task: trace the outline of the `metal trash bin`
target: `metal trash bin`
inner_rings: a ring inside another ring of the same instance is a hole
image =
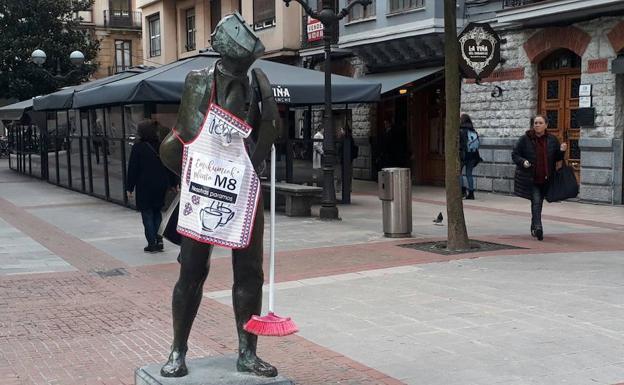
[[[379,197],[382,202],[383,232],[385,237],[397,238],[404,237],[410,237],[412,232],[412,215],[411,182],[410,169],[406,168],[385,168],[378,172],[378,187]]]

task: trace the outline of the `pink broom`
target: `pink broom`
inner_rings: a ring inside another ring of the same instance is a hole
[[[275,165],[276,161],[275,150],[275,146],[271,147],[271,171],[270,176],[271,180],[270,189],[270,256],[269,279],[269,313],[265,316],[253,315],[249,321],[244,325],[244,329],[250,333],[261,336],[284,336],[292,334],[298,331],[297,327],[290,317],[280,317],[273,312],[274,306],[274,285],[275,263]]]

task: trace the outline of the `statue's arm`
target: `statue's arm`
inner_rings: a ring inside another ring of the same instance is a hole
[[[212,82],[211,71],[205,70],[192,71],[187,75],[174,129],[182,140],[186,142],[192,140],[198,134],[204,119],[204,113],[207,109]],[[161,159],[164,165],[178,175],[181,175],[183,145],[176,135],[171,131],[165,138],[161,144],[160,149]]]
[[[255,115],[254,108],[258,110],[258,103],[253,102],[254,98],[252,96],[252,102],[250,106],[250,114],[248,118],[249,123],[253,124],[253,128],[257,133],[256,145],[254,151],[251,155],[251,159],[252,163],[256,169],[266,158],[270,152],[271,146],[282,133],[281,121],[276,101],[275,101],[270,83],[265,73],[259,69],[252,69],[252,83],[254,86],[254,92],[259,100],[261,107],[260,116]]]

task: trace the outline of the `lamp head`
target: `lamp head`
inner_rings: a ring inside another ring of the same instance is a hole
[[[31,55],[31,59],[36,65],[40,66],[45,63],[47,57],[44,51],[39,49],[34,50]]]
[[[73,65],[78,66],[82,65],[84,63],[85,59],[85,58],[84,54],[80,51],[77,50],[70,53],[70,60]]]

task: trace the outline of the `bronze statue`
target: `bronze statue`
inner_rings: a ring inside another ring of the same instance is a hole
[[[246,143],[254,169],[258,172],[279,132],[279,115],[270,84],[265,74],[259,68],[251,71],[252,79],[251,88],[247,74],[251,65],[264,51],[264,46],[238,13],[224,17],[217,26],[212,36],[212,48],[222,56],[213,67],[190,72],[187,76],[175,128],[180,138],[186,142],[196,137],[202,125],[209,103],[214,78],[216,95],[214,102],[231,113],[244,120],[254,128]],[[233,305],[239,342],[237,368],[238,372],[249,372],[260,376],[275,377],[278,369],[256,356],[257,336],[244,331],[243,326],[252,316],[260,313],[262,300],[263,271],[262,267],[264,218],[262,200],[260,196],[249,247],[232,251],[234,280],[233,289]],[[174,339],[168,361],[160,370],[163,377],[181,377],[188,373],[185,361],[188,337],[202,298],[202,288],[209,271],[212,245],[182,237],[179,257],[180,275],[173,292],[172,306]],[[180,176],[181,170],[183,145],[172,131],[163,142],[159,151],[164,164]]]

